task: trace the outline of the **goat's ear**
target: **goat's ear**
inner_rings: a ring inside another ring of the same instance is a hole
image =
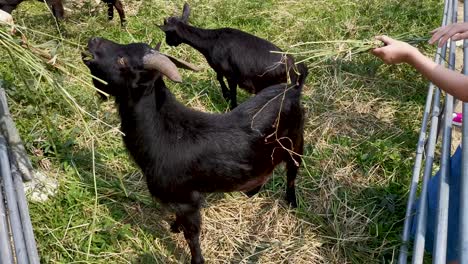
[[[158,42],[155,47],[154,49],[158,51],[159,51],[161,46],[161,42]]]
[[[185,3],[183,9],[182,17],[181,18],[183,22],[188,23],[188,19],[190,14],[190,8],[188,4],[189,3]]]
[[[192,64],[183,60],[179,59],[176,58],[166,54],[162,54],[168,58],[179,68],[191,70],[197,72],[201,70],[198,66]]]

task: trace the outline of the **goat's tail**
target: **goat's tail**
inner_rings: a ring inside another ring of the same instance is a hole
[[[295,72],[295,81],[294,79],[292,80],[293,82],[299,90],[302,90],[303,87],[306,79],[308,75],[308,69],[306,65],[302,62],[296,65],[294,70]]]

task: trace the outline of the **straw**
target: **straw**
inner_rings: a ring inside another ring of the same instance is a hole
[[[351,60],[354,55],[365,53],[375,48],[382,47],[384,43],[376,39],[368,40],[351,40],[338,40],[314,41],[299,43],[291,46],[289,50],[285,52],[272,51],[272,53],[278,53],[290,55],[294,55],[300,57],[305,57],[296,62],[298,63],[312,61],[317,64],[327,60],[335,60],[340,59],[347,60]],[[429,40],[429,37],[422,37],[409,34],[393,36],[394,39],[406,42],[411,45],[415,46],[420,44],[425,43]]]

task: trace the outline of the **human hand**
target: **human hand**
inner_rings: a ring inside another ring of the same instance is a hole
[[[430,33],[433,34],[433,35],[429,41],[430,44],[434,44],[437,40],[439,42],[438,46],[441,47],[446,43],[449,38],[450,38],[454,41],[455,41],[468,38],[468,23],[455,23],[453,24],[452,24],[435,29]]]
[[[384,42],[385,46],[371,50],[371,53],[376,56],[383,60],[387,64],[398,64],[404,62],[408,63],[413,53],[417,52],[416,48],[407,43],[393,39],[387,36],[377,36],[376,39]]]

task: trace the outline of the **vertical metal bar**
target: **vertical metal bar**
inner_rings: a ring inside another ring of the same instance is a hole
[[[11,174],[13,182],[13,187],[15,190],[19,215],[20,220],[21,220],[20,224],[22,228],[23,235],[23,239],[20,243],[15,240],[15,250],[17,258],[17,263],[19,264],[26,263],[30,263],[28,254],[29,254],[26,244],[27,237],[27,233],[25,231],[23,218],[22,207],[19,205],[23,202],[21,200],[25,200],[26,198],[24,194],[24,189],[21,196],[17,190],[18,188],[17,181],[18,177],[22,183],[22,177],[16,166],[15,162],[10,158],[10,164]],[[12,152],[8,151],[8,156],[10,157],[11,153]],[[24,188],[24,186],[22,185],[19,187]],[[29,212],[28,217],[29,219]]]
[[[438,115],[440,111],[439,103],[440,97],[440,90],[437,89],[434,96],[434,105],[431,118],[431,125],[426,152],[426,158],[424,168],[421,193],[419,201],[419,213],[416,219],[417,223],[416,228],[415,239],[413,249],[413,255],[412,264],[419,264],[423,262],[425,244],[425,240],[427,217],[427,194],[428,184],[429,178],[432,173],[432,166],[434,158],[435,146],[437,134],[438,119]]]
[[[31,181],[33,173],[33,168],[30,160],[27,154],[18,132],[9,112],[5,90],[2,87],[2,83],[0,79],[0,127],[9,145],[12,150],[12,154],[11,158],[17,162],[19,170],[22,172],[23,179],[26,181]]]
[[[432,167],[434,159],[435,146],[436,142],[440,110],[440,90],[436,89],[434,97],[434,103],[432,111],[430,130],[427,144],[426,155],[422,183],[419,208],[419,213],[416,218],[417,223],[416,228],[415,239],[413,249],[413,255],[412,264],[419,264],[423,262],[424,255],[425,241],[427,218],[427,193],[429,178],[432,173]],[[452,11],[451,13],[452,0],[447,0],[445,4],[444,20],[445,24],[451,20]],[[446,44],[440,49],[441,63],[445,60],[447,48]]]
[[[20,176],[19,171],[15,163],[10,161],[12,171],[13,181],[16,191],[18,205],[24,236],[27,252],[29,259],[29,264],[40,264],[40,261],[34,236],[32,225],[30,218],[28,206],[26,199],[26,196],[24,192],[24,187],[21,175]]]
[[[452,124],[453,102],[453,96],[447,93],[445,101],[445,110],[443,124],[443,131],[441,156],[440,179],[438,189],[438,205],[435,226],[436,230],[435,231],[433,255],[433,264],[442,264],[446,263],[447,242],[448,224],[449,193],[450,189],[449,181],[450,177],[450,160],[451,148]],[[455,70],[455,57],[456,45],[455,41],[450,40],[449,61],[448,69]],[[452,23],[457,23],[457,16],[458,0],[452,0]]]
[[[418,140],[416,151],[415,164],[413,168],[412,177],[404,224],[404,227],[402,237],[402,244],[400,248],[399,258],[398,263],[403,264],[407,264],[408,247],[408,243],[410,236],[412,213],[415,201],[421,168],[427,129],[434,91],[434,86],[431,82],[429,85],[421,128]],[[448,5],[450,0],[445,0],[444,11],[443,13],[442,26],[446,25],[447,23]],[[438,47],[435,57],[435,62],[439,64],[442,62],[441,57],[442,49]]]
[[[0,184],[1,182],[0,189],[0,253],[0,263],[13,263],[13,257],[9,233],[9,228],[7,218],[7,214],[5,206],[5,201],[3,197],[3,188],[4,182],[3,175],[0,175]],[[5,144],[4,140],[1,144]]]
[[[463,117],[462,126],[462,167],[460,183],[460,210],[459,233],[459,245],[460,259],[459,263],[468,263],[468,194],[468,162],[466,162],[468,159],[468,119]],[[463,68],[463,73],[468,76],[468,42],[465,38],[463,48],[464,53]],[[468,23],[468,0],[464,0],[464,21]],[[463,103],[463,116],[468,116],[468,103]]]
[[[10,160],[7,153],[7,145],[6,141],[4,137],[0,135],[0,170],[6,198],[11,231],[15,247],[16,257],[17,261],[21,263],[26,263],[27,259],[26,249],[24,239],[18,208],[15,189],[14,190],[10,166]]]

